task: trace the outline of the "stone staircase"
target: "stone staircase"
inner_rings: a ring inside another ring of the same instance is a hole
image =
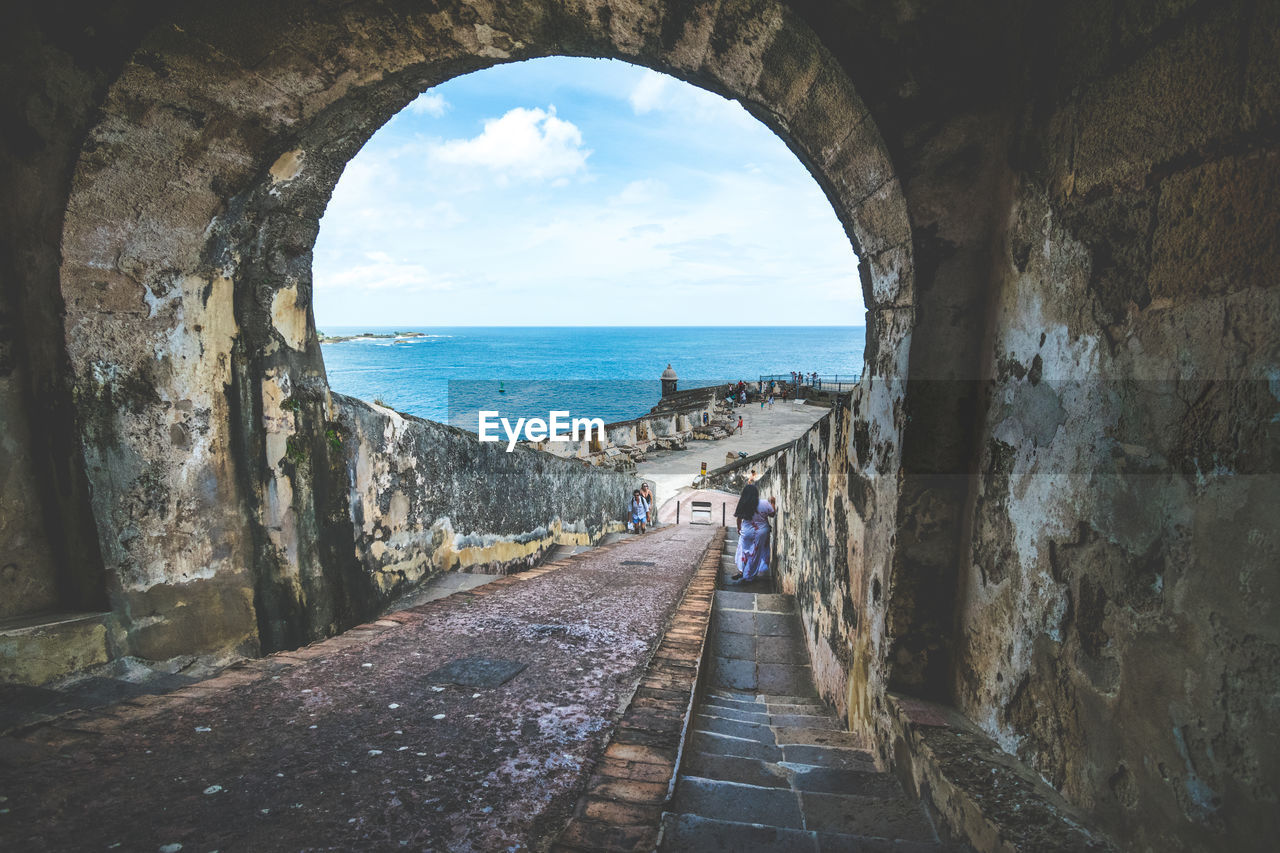
[[[736,536],[732,529],[725,544],[710,630],[706,680],[696,702],[673,797],[664,815],[660,851],[823,851],[935,851],[959,849],[942,844],[920,804],[905,794],[894,776],[878,771],[859,737],[846,731],[832,711],[817,697],[793,597],[765,591],[741,591],[745,585],[729,583]],[[749,586],[769,587],[773,581],[765,579]]]

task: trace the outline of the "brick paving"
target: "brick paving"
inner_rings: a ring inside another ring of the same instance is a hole
[[[558,839],[553,851],[651,851],[657,842],[661,815],[674,783],[702,662],[724,531],[717,528],[712,546],[708,549],[667,632],[584,793],[568,826]]]
[[[219,676],[165,695],[141,696],[97,711],[77,712],[0,738],[0,850],[95,850],[520,850],[544,847],[561,832],[594,771],[592,797],[580,813],[590,821],[622,827],[656,824],[671,775],[666,769],[679,703],[675,697],[696,670],[697,631],[680,622],[659,642],[679,603],[707,612],[709,591],[701,575],[686,597],[690,581],[714,535],[715,529],[671,526],[378,619],[329,640],[224,670]],[[525,668],[501,686],[484,688],[432,682],[426,675],[455,660],[478,656],[522,663]],[[628,699],[627,726],[614,729]]]

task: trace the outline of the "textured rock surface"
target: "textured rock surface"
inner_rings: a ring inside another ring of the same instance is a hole
[[[552,545],[591,545],[608,533],[625,530],[626,507],[637,481],[629,476],[597,469],[521,447],[508,454],[502,444],[478,442],[474,435],[456,428],[408,416],[355,399],[334,395],[350,481],[349,511],[360,575],[368,579],[379,602],[437,571],[456,570],[503,573],[534,565]]]

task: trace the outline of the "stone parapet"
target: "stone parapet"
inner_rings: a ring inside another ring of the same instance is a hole
[[[352,525],[361,579],[382,604],[430,576],[443,571],[477,571],[504,574],[532,567],[555,545],[596,545],[604,535],[625,530],[628,499],[641,482],[629,475],[584,466],[519,445],[509,453],[501,443],[481,443],[475,435],[458,428],[402,414],[383,407],[335,394],[334,399],[350,483],[346,509]]]

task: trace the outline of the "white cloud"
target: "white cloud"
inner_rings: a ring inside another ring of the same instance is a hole
[[[558,118],[553,105],[548,110],[519,108],[512,109],[500,118],[485,120],[483,132],[471,139],[451,140],[434,146],[431,153],[435,161],[456,165],[485,167],[503,177],[527,180],[551,180],[564,178],[583,170],[591,151],[583,147],[582,135],[578,127],[571,122]]]
[[[642,179],[629,182],[623,189],[610,200],[613,204],[633,205],[653,203],[665,194],[666,188],[662,182],[652,179]]]
[[[437,278],[422,264],[405,261],[397,261],[385,252],[368,252],[365,256],[367,263],[356,265],[342,265],[333,273],[317,264],[314,273],[315,285],[318,290],[397,290],[407,292],[415,292],[427,290],[452,290],[452,283],[446,279]]]
[[[672,78],[651,70],[646,70],[631,92],[629,99],[634,112],[638,115],[647,113],[659,108],[665,106],[668,83]]]
[[[437,118],[443,116],[450,105],[442,95],[428,91],[415,98],[405,109],[415,115],[423,115]]]
[[[439,87],[447,106],[441,118],[407,113],[380,131],[348,166],[325,214],[314,257],[317,319],[323,323],[514,323],[863,322],[857,260],[829,203],[792,153],[736,102],[629,65],[624,79],[609,63],[574,73],[571,85],[529,87],[510,93],[528,108],[493,108],[493,91]],[[552,102],[581,122],[581,128],[545,105]],[[611,101],[612,114],[588,112]],[[586,149],[583,134],[590,135],[595,153]]]
[[[683,83],[669,76],[646,69],[630,92],[628,99],[635,114],[640,115],[656,112],[668,113],[671,119],[680,124],[716,125],[723,130],[726,126],[755,130],[758,123],[738,101],[726,98],[711,91]]]

